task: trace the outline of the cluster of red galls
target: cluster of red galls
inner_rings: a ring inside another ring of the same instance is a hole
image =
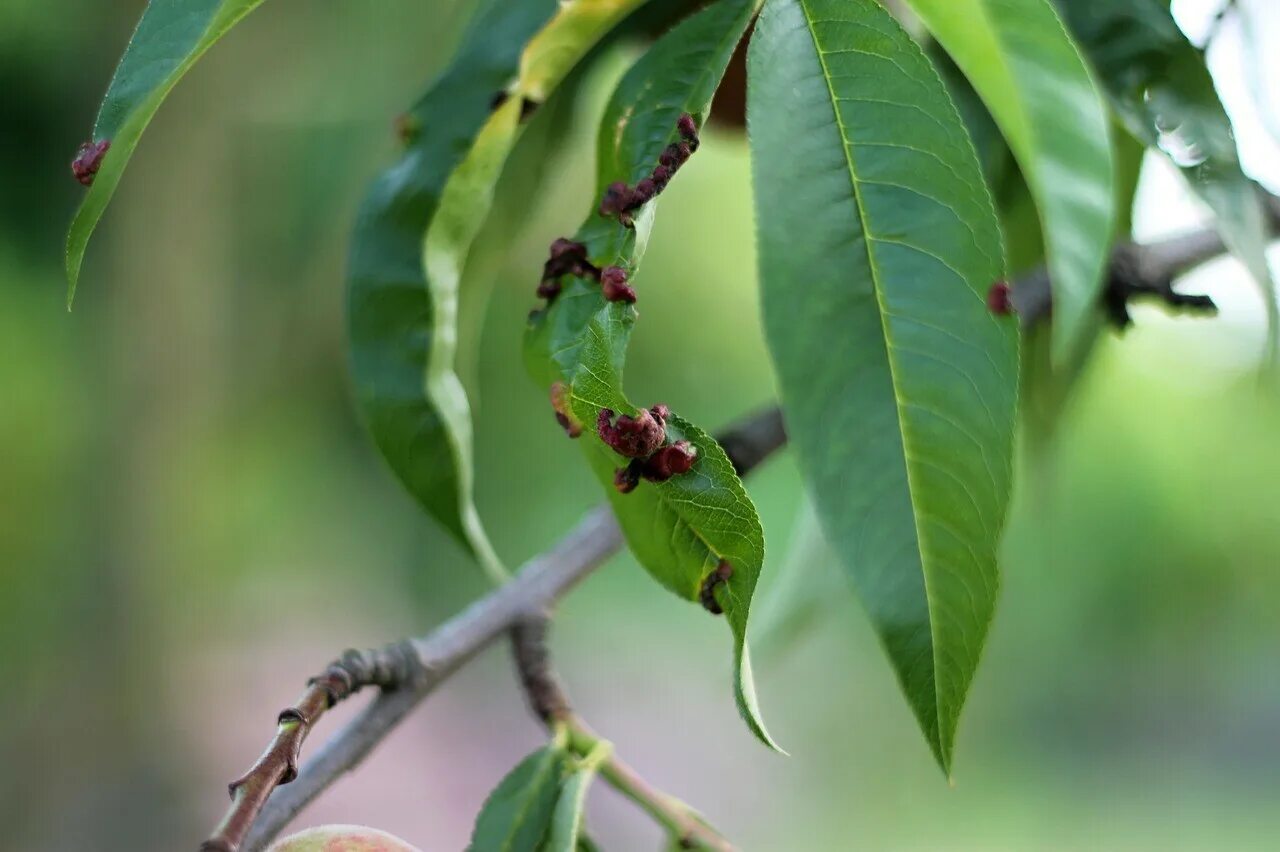
[[[671,415],[666,405],[658,404],[633,416],[603,408],[597,413],[596,432],[604,443],[630,462],[615,471],[614,485],[621,494],[631,493],[642,480],[659,483],[689,471],[697,459],[697,449],[687,440],[668,443],[666,424]],[[598,209],[601,216],[616,217],[626,228],[634,225],[632,213],[662,192],[699,145],[696,125],[691,115],[682,114],[676,124],[681,140],[666,146],[651,174],[632,187],[620,181],[607,186]],[[636,295],[623,268],[617,266],[597,267],[590,262],[585,245],[562,237],[552,243],[536,295],[550,303],[562,292],[561,278],[566,275],[599,281],[605,300],[635,303]],[[556,381],[549,392],[556,419],[570,438],[578,438],[584,427],[571,413],[565,383]],[[717,615],[723,612],[714,591],[734,574],[731,564],[723,559],[702,585],[699,597],[704,608]]]
[[[667,443],[666,422],[671,415],[667,406],[660,404],[646,410],[642,410],[634,417],[624,414],[616,417],[612,409],[604,408],[598,414],[596,428],[600,439],[614,451],[631,460],[628,465],[616,471],[614,483],[618,491],[625,494],[634,490],[642,479],[654,482],[661,482],[688,471],[692,466],[698,453],[689,441]]]
[[[661,482],[690,470],[697,457],[696,448],[688,441],[667,442],[666,422],[671,415],[667,406],[658,404],[633,416],[624,414],[619,416],[611,409],[601,409],[597,416],[596,431],[602,441],[620,455],[632,461],[615,472],[615,485],[621,493],[628,493],[634,490],[642,479],[654,482]],[[551,404],[557,421],[571,439],[582,435],[582,424],[571,415],[565,383],[555,382],[550,389]]]
[[[681,141],[668,145],[659,157],[659,162],[648,177],[640,180],[635,187],[630,187],[624,182],[615,182],[607,186],[599,207],[600,216],[617,216],[620,222],[628,227],[633,224],[632,212],[651,200],[664,190],[674,175],[700,145],[696,125],[692,116],[686,113],[680,116],[676,125]]]
[[[695,121],[690,114],[682,114],[675,127],[682,140],[666,146],[651,174],[632,187],[621,181],[610,184],[605,191],[599,207],[600,216],[615,217],[626,227],[633,226],[633,212],[663,191],[678,170],[697,149],[699,143]],[[603,296],[607,301],[632,303],[636,302],[636,292],[629,284],[626,270],[618,266],[597,267],[589,261],[587,246],[566,238],[558,238],[551,244],[537,292],[549,304],[563,291],[561,280],[566,274],[597,281],[601,286]]]
[[[562,290],[561,278],[567,274],[600,282],[603,296],[609,301],[636,302],[635,290],[629,286],[626,272],[621,267],[609,266],[601,269],[591,264],[587,256],[587,249],[583,244],[559,237],[551,245],[548,259],[544,265],[543,275],[536,292],[539,297],[546,299],[549,305]]]

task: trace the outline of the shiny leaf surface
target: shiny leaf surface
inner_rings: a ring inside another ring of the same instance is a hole
[[[765,327],[777,370],[789,435],[828,542],[852,577],[938,762],[949,771],[958,719],[992,618],[998,585],[996,553],[1008,502],[1017,380],[1017,335],[1012,319],[992,316],[984,295],[1003,267],[998,226],[972,145],[936,72],[916,44],[874,0],[769,0],[758,22],[748,58],[750,119]]]

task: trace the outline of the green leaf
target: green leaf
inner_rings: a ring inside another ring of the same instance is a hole
[[[996,318],[985,308],[985,293],[1003,267],[998,227],[973,148],[941,81],[921,50],[875,0],[769,0],[757,24],[748,58],[748,101],[766,334],[775,361],[788,432],[828,541],[852,577],[937,760],[949,772],[956,726],[992,617],[998,586],[996,551],[1008,503],[1018,369],[1016,328],[1011,318]]]
[[[527,104],[542,104],[587,51],[641,0],[577,0],[559,5],[552,0],[533,0],[517,4],[494,2],[477,16],[452,66],[405,118],[411,140],[402,158],[376,181],[359,213],[348,272],[350,360],[358,401],[373,438],[394,472],[423,508],[471,551],[494,580],[506,575],[484,532],[473,502],[472,433],[469,402],[455,368],[458,315],[458,289],[465,260],[491,209],[498,180],[523,127]],[[492,105],[496,92],[505,92],[505,101],[495,109]]]
[[[571,760],[560,736],[552,743],[530,754],[509,773],[490,794],[477,818],[469,848],[473,852],[534,852],[540,848],[550,829],[557,807],[563,781]]]
[[[584,811],[587,791],[595,777],[601,762],[612,753],[612,745],[602,740],[592,751],[577,761],[562,787],[555,808],[548,836],[540,852],[574,852],[585,847],[589,849],[594,845],[583,833]]]
[[[1090,313],[1095,307],[1109,250],[1113,216],[1112,161],[1105,104],[1077,50],[1048,0],[910,0],[912,7],[972,83],[1006,137],[1030,187],[1040,213],[1054,297],[1053,324],[1053,358],[1056,363],[1066,362],[1081,342]]]
[[[106,141],[111,144],[70,226],[66,245],[66,266],[68,278],[68,309],[73,301],[87,244],[114,192],[143,132],[167,95],[198,59],[234,25],[257,7],[264,0],[151,0],[147,7],[116,70],[97,117],[91,140],[97,142]]]
[[[1229,250],[1242,261],[1264,296],[1270,330],[1270,362],[1275,363],[1280,326],[1275,289],[1265,253],[1268,239],[1265,210],[1257,187],[1242,171],[1230,121],[1218,97],[1202,53],[1192,45],[1178,27],[1166,3],[1155,0],[1058,0],[1058,7],[1093,64],[1126,128],[1144,143],[1162,150],[1183,174],[1192,189],[1216,215],[1216,226]]]
[[[674,414],[668,423],[669,441],[688,440],[699,453],[691,471],[660,483],[643,482],[634,492],[622,496],[613,487],[615,469],[627,463],[600,440],[593,428],[600,409],[609,408],[620,414],[638,413],[622,392],[622,377],[628,340],[638,313],[630,304],[605,301],[597,281],[566,275],[562,291],[547,309],[531,316],[524,352],[532,376],[544,387],[563,382],[573,416],[588,427],[579,442],[606,489],[632,551],[647,571],[678,596],[694,601],[722,559],[730,561],[734,574],[716,592],[735,640],[735,693],[740,711],[755,735],[775,748],[761,721],[752,681],[746,635],[749,608],[764,556],[763,532],[754,507],[722,449],[708,434]],[[755,0],[719,0],[680,23],[660,40],[627,73],[614,92],[601,125],[598,149],[598,190],[617,180],[633,184],[650,173],[665,147],[678,139],[675,123],[684,112],[701,121],[735,47],[757,7]],[[592,212],[575,239],[585,245],[591,262],[598,267],[620,266],[633,277],[642,255],[657,204],[651,201],[638,212],[634,230]]]

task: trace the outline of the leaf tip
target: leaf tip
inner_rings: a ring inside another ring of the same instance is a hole
[[[744,640],[740,645],[739,658],[735,680],[735,698],[740,714],[751,732],[760,742],[773,751],[788,758],[791,754],[779,745],[766,728],[759,706],[754,684],[754,678],[751,665],[749,649]]]

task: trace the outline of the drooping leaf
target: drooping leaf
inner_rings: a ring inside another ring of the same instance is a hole
[[[473,503],[471,410],[455,369],[459,281],[467,254],[491,207],[497,182],[529,110],[544,102],[584,54],[640,0],[580,0],[559,4],[551,0],[533,0],[517,4],[493,2],[477,16],[454,62],[403,121],[410,138],[404,156],[375,182],[361,209],[353,239],[348,275],[350,362],[359,404],[372,436],[393,471],[424,509],[471,551],[495,580],[505,574],[486,536]]]
[[[1275,362],[1280,324],[1273,281],[1265,255],[1268,235],[1265,210],[1257,187],[1242,171],[1230,121],[1219,99],[1201,51],[1195,48],[1176,25],[1167,3],[1156,0],[1057,0],[1061,13],[1092,63],[1126,128],[1146,144],[1161,149],[1181,171],[1191,188],[1215,214],[1216,226],[1229,250],[1243,263],[1262,292],[1268,316],[1270,360]]]
[[[588,277],[568,275],[548,308],[531,316],[524,349],[530,373],[544,388],[562,382],[573,417],[587,426],[579,442],[609,495],[628,542],[638,561],[667,588],[686,600],[697,600],[723,559],[732,565],[732,576],[714,591],[734,636],[737,704],[753,733],[772,746],[759,715],[746,645],[748,611],[765,552],[758,514],[722,449],[708,434],[674,414],[667,423],[667,442],[688,441],[698,454],[691,470],[660,483],[642,482],[633,493],[621,494],[614,489],[615,470],[628,463],[602,442],[593,429],[602,408],[633,416],[639,411],[623,394],[622,379],[627,344],[638,313],[631,304],[605,300],[600,284]],[[678,24],[626,73],[606,108],[598,144],[598,191],[619,180],[634,185],[651,173],[667,145],[678,141],[677,120],[687,112],[700,124],[726,66],[757,6],[755,0],[719,0]],[[586,246],[589,262],[599,268],[617,266],[634,278],[649,232],[657,204],[651,200],[637,212],[633,229],[592,212],[574,240]]]
[[[476,820],[469,848],[470,852],[535,852],[541,848],[551,828],[562,786],[571,758],[558,739],[526,757],[504,778],[489,796]]]
[[[264,0],[150,0],[120,62],[99,111],[90,142],[110,144],[69,228],[66,250],[66,267],[68,278],[68,308],[73,301],[87,244],[117,186],[143,132],[167,95],[197,60],[238,22],[261,4]]]
[[[1081,343],[1088,315],[1094,310],[1110,245],[1113,218],[1112,165],[1106,108],[1082,59],[1048,0],[910,0],[911,6],[965,74],[985,103],[1011,146],[1034,197],[1041,218],[1054,297],[1053,324],[1053,361],[1063,364]]]
[[[776,368],[790,438],[828,541],[849,571],[938,762],[949,771],[957,723],[992,616],[998,585],[996,551],[1008,502],[1018,368],[1016,331],[1011,318],[996,318],[985,307],[985,293],[1003,267],[998,226],[971,143],[938,76],[917,45],[875,0],[769,0],[757,24],[748,58],[749,108],[765,326]]]

